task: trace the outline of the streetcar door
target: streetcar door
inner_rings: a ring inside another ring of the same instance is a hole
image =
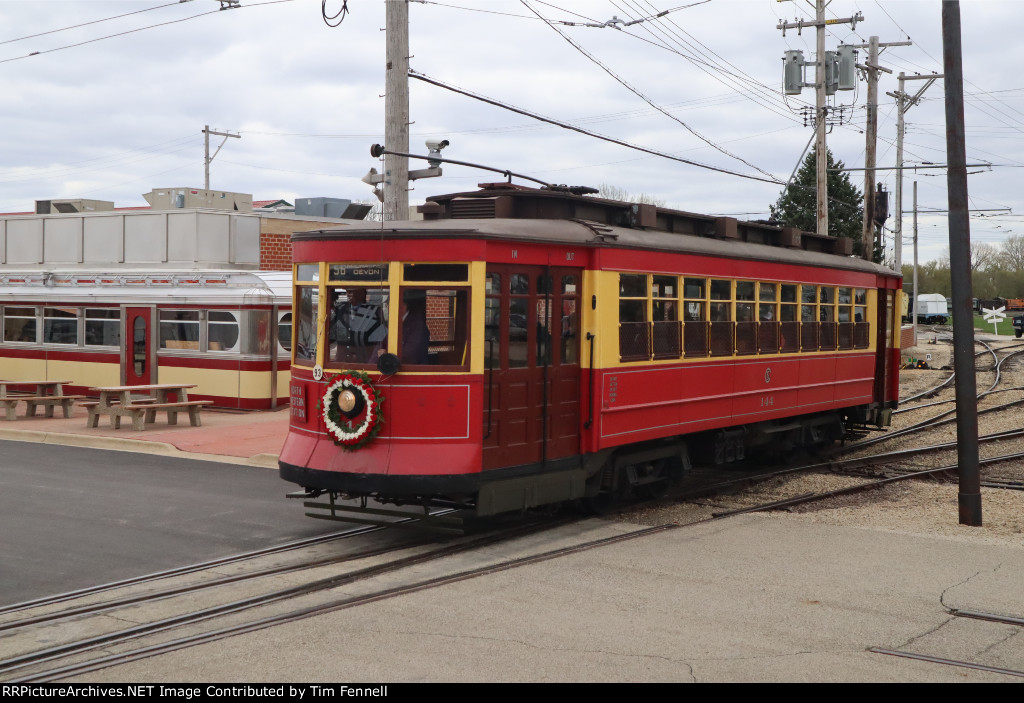
[[[539,463],[579,453],[579,293],[582,277],[582,270],[513,265],[490,265],[487,270],[484,349],[485,361],[483,417],[483,469]]]
[[[124,327],[121,337],[122,341],[121,378],[122,385],[148,385],[156,382],[154,332],[153,328],[154,308],[146,305],[146,307],[124,307]]]

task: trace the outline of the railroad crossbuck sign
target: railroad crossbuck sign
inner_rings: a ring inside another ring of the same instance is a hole
[[[998,324],[1006,317],[1005,312],[1005,306],[993,309],[988,309],[982,308],[985,320],[992,323],[994,327],[994,333],[998,335]]]

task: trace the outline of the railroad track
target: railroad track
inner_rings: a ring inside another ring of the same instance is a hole
[[[55,680],[293,620],[406,592],[427,566],[542,531],[566,520],[535,520],[473,538],[458,539],[442,544],[402,531],[397,545],[356,549],[333,557],[313,556],[288,565],[253,569],[227,577],[216,571],[225,565],[244,566],[243,556],[218,561],[212,568],[208,562],[172,571],[202,577],[192,583],[175,582],[153,588],[155,583],[175,578],[169,572],[93,589],[83,596],[77,592],[7,608],[0,626],[0,681],[23,683]],[[366,594],[339,600],[332,590],[367,588]],[[383,527],[349,531],[333,539],[357,537]],[[283,577],[301,572],[298,585],[282,586]],[[38,642],[59,642],[41,648]],[[123,628],[124,620],[138,624]],[[249,594],[238,598],[239,589]],[[102,649],[101,656],[89,656]]]

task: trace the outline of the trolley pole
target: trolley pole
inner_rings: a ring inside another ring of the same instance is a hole
[[[943,0],[942,13],[947,161],[948,218],[953,305],[954,369],[956,376],[956,412],[959,490],[959,524],[982,526],[978,438],[976,375],[973,350],[974,344],[973,320],[971,300],[972,293],[968,191],[967,182],[960,7],[959,0]]]
[[[409,153],[409,100],[408,77],[409,61],[408,0],[386,0],[385,146],[388,152],[398,152],[404,154]],[[409,216],[409,181],[407,157],[385,153],[383,188],[383,221],[406,220]]]

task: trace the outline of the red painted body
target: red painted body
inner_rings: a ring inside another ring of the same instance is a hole
[[[327,363],[322,380],[314,381],[312,365],[292,364],[290,432],[281,454],[282,476],[305,487],[388,498],[387,483],[374,482],[372,489],[341,490],[323,476],[441,479],[447,477],[521,476],[520,469],[542,474],[556,461],[571,459],[582,465],[588,456],[607,455],[606,451],[709,431],[860,408],[895,408],[898,397],[899,348],[885,343],[892,338],[891,319],[883,326],[871,320],[874,349],[863,348],[821,352],[676,359],[662,363],[622,363],[592,369],[584,363],[588,333],[614,340],[618,329],[580,329],[574,357],[565,351],[536,375],[492,364],[482,373],[368,373],[375,388],[385,396],[383,429],[373,441],[355,451],[345,451],[328,436],[319,405],[334,372],[344,370]],[[817,286],[876,290],[880,309],[888,291],[899,291],[900,278],[868,267],[798,263],[795,254],[768,260],[701,253],[666,251],[570,241],[544,241],[544,226],[537,225],[535,242],[517,232],[507,236],[472,234],[487,223],[450,221],[451,232],[416,231],[418,223],[400,223],[400,228],[374,239],[369,230],[347,239],[342,231],[321,238],[297,237],[292,246],[296,264],[383,262],[486,262],[486,271],[506,279],[518,273],[555,272],[555,280],[576,275],[580,286],[571,297],[563,291],[546,294],[550,305],[582,311],[596,304],[596,292],[582,285],[586,272],[595,271],[783,282]],[[518,449],[535,435],[548,432],[543,454]],[[474,286],[470,298],[474,315],[484,309],[481,286]],[[485,294],[505,314],[511,292]],[[543,401],[549,408],[545,426],[529,406]],[[527,349],[535,345],[532,318],[526,323]],[[494,419],[495,392],[504,404],[500,422]],[[522,293],[534,311],[540,298],[532,293]],[[474,354],[482,354],[480,340],[473,340]]]

